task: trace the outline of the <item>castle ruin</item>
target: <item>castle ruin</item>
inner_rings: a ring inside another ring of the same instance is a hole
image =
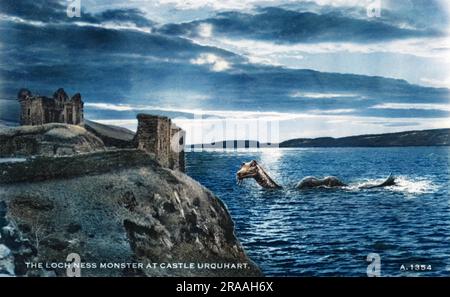
[[[79,93],[75,94],[71,99],[64,90],[61,88],[54,93],[52,98],[44,96],[34,95],[27,89],[21,89],[18,94],[18,99],[21,109],[20,121],[21,125],[40,125],[48,123],[62,123],[78,125],[83,123],[84,118],[83,111],[83,106],[84,104]]]
[[[163,166],[174,170],[185,171],[184,141],[185,137],[185,132],[174,124],[171,119],[166,117],[146,114],[137,114],[138,126],[134,141],[136,147],[151,154],[155,155],[157,161]]]
[[[93,123],[88,121],[84,122],[83,108],[84,104],[79,93],[70,98],[61,87],[54,94],[52,98],[32,94],[28,89],[21,89],[18,94],[18,99],[21,109],[20,121],[21,125],[41,125],[49,123],[63,123],[77,125],[82,125],[88,130],[93,133],[103,141],[105,145],[117,148],[137,148],[155,156],[156,160],[164,167],[185,172],[185,166],[184,143],[185,137],[185,131],[180,128],[173,123],[170,118],[155,115],[141,114],[137,114],[138,124],[137,131],[135,135],[128,139],[128,135],[124,132],[120,133],[112,126],[107,126],[99,124],[93,125]]]

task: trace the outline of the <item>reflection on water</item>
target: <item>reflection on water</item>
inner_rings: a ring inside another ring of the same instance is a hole
[[[236,225],[236,233],[251,258],[258,263],[267,275],[326,276],[331,275],[364,276],[367,268],[366,255],[373,252],[380,254],[382,263],[382,275],[449,275],[450,236],[449,171],[449,148],[354,148],[326,149],[319,148],[303,149],[264,149],[257,151],[241,151],[187,153],[187,173],[215,192],[227,205]],[[235,174],[241,163],[256,159],[264,166],[275,181],[284,187],[280,190],[262,190],[253,180],[246,180],[241,187],[236,185]],[[320,189],[301,191],[293,187],[303,177],[309,175],[317,176],[336,175],[350,186],[344,189]],[[357,188],[360,184],[380,182],[392,172],[397,178],[398,185],[382,189],[362,190]],[[432,271],[402,273],[399,268],[403,264],[432,264]]]

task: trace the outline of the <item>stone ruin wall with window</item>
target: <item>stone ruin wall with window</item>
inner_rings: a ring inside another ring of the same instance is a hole
[[[155,156],[156,160],[164,167],[185,172],[185,158],[184,151],[185,131],[178,127],[168,117],[145,114],[137,114],[138,126],[137,131],[132,142],[132,146]],[[84,104],[79,93],[70,98],[64,90],[61,88],[55,92],[51,98],[46,96],[34,95],[27,89],[21,89],[17,97],[21,107],[20,121],[21,125],[41,125],[49,123],[62,123],[76,125],[84,125]]]
[[[65,89],[60,88],[50,97],[34,95],[27,89],[22,89],[19,91],[18,98],[21,108],[20,121],[21,125],[40,125],[48,123],[62,123],[78,125],[83,123],[84,119],[84,104],[79,93],[76,94],[70,98],[64,90]]]

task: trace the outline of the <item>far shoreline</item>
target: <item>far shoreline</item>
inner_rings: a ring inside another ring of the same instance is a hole
[[[190,148],[185,149],[185,153],[193,153],[214,152],[249,152],[249,153],[253,152],[257,152],[273,150],[288,151],[288,150],[309,149],[387,149],[410,148],[450,148],[450,145],[423,145],[421,146],[376,146],[378,147],[372,146],[363,146],[331,147],[281,147],[259,148],[213,148],[189,149]]]
[[[264,143],[254,140],[225,140],[216,142],[209,144],[198,144],[188,145],[185,147],[191,150],[215,149],[218,150],[248,149],[253,148],[257,149],[270,148],[356,148],[354,147],[367,148],[398,147],[446,147],[450,146],[450,128],[444,128],[442,129],[416,130],[381,134],[369,134],[350,136],[337,138],[331,137],[307,138],[299,138],[287,140],[279,143]]]

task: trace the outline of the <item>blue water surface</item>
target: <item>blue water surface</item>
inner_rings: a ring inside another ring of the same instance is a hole
[[[323,148],[239,150],[187,152],[187,173],[210,189],[225,202],[235,223],[236,234],[250,256],[268,276],[365,276],[369,263],[366,258],[370,252],[381,255],[381,276],[450,276],[450,216],[449,181],[450,147],[415,147],[410,148]],[[261,189],[253,180],[246,180],[242,186],[236,185],[235,174],[241,163],[256,159],[284,189],[278,190]],[[294,186],[301,178],[309,175],[318,176],[335,175],[351,186],[344,189],[297,190]],[[360,190],[357,185],[381,181],[391,172],[397,176],[398,185],[382,189]],[[423,271],[411,270],[411,265],[427,265]]]

